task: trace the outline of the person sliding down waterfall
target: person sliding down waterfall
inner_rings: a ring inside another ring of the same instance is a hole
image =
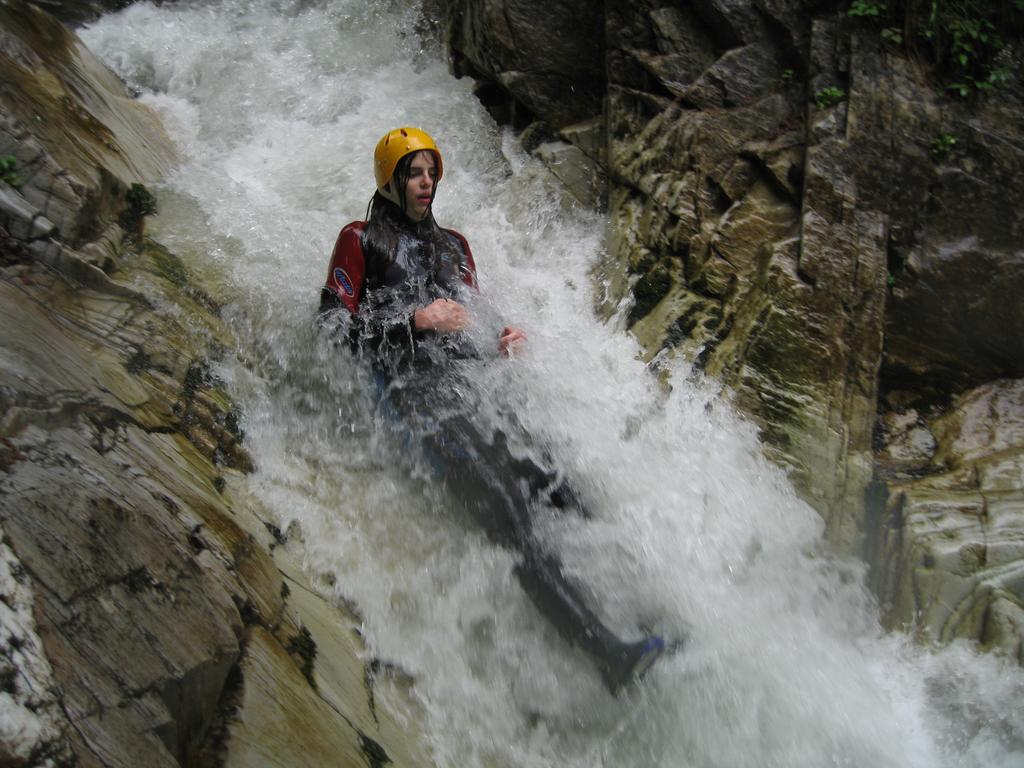
[[[381,410],[408,443],[418,447],[433,470],[466,504],[491,541],[520,553],[515,573],[525,592],[565,639],[582,647],[594,658],[609,689],[615,694],[627,682],[642,675],[665,649],[664,639],[653,634],[637,642],[624,642],[606,627],[563,575],[560,561],[537,540],[531,518],[531,503],[584,512],[571,488],[552,470],[530,459],[517,458],[508,448],[509,434],[521,439],[523,430],[512,417],[500,429],[483,427],[463,374],[467,365],[478,365],[486,357],[467,333],[475,319],[466,304],[478,287],[473,257],[467,240],[460,233],[438,227],[431,208],[443,170],[442,156],[433,139],[420,129],[405,127],[390,131],[377,144],[374,161],[377,189],[369,205],[367,220],[350,223],[338,234],[321,300],[321,318],[346,326],[353,349],[371,361],[378,386]],[[496,336],[496,353],[509,356],[526,342],[526,335],[516,327],[504,327]]]

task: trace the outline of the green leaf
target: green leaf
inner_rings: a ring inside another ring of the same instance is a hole
[[[881,34],[884,39],[894,44],[899,45],[903,43],[903,36],[901,30],[895,27],[889,27],[882,30]]]

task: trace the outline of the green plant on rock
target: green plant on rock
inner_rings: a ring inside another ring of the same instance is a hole
[[[938,136],[933,140],[930,151],[931,155],[937,159],[941,159],[947,157],[957,144],[957,138],[951,134],[943,133]]]
[[[1024,0],[889,0],[885,3],[875,0],[852,0],[846,14],[869,28],[873,28],[888,43],[901,46],[920,60],[930,62],[941,83],[941,87],[963,98],[999,87],[1010,78],[1005,54],[1008,40],[1021,38],[1024,34]]]
[[[4,155],[0,157],[0,180],[11,186],[16,187],[22,185],[22,180],[15,171],[17,166],[17,160],[15,156],[11,155]]]
[[[143,231],[145,216],[152,215],[157,212],[156,201],[152,194],[148,191],[144,185],[134,182],[125,194],[126,208],[120,213],[119,222],[125,230],[132,233],[141,238]]]
[[[1009,71],[1006,60],[1007,41],[1024,37],[1024,0],[999,1],[985,0],[890,0],[889,11],[877,21],[887,24],[881,34],[891,42],[903,45],[909,52],[931,61],[936,73],[946,89],[965,98],[998,87],[1009,79]]]
[[[904,39],[902,31],[896,27],[887,27],[881,30],[881,36],[887,41],[895,45],[902,45]]]
[[[818,91],[814,97],[814,102],[818,109],[825,109],[841,102],[846,99],[847,95],[844,90],[834,86],[829,86]]]
[[[302,660],[301,671],[312,687],[317,688],[313,672],[317,650],[316,644],[307,628],[303,625],[297,634],[290,638],[287,648],[287,652],[297,654]]]
[[[879,17],[885,12],[887,7],[884,3],[874,2],[871,0],[853,0],[849,9],[846,14],[851,17],[870,18],[875,18]]]
[[[945,24],[945,28],[951,65],[958,78],[947,87],[964,98],[974,90],[987,90],[1003,81],[1007,76],[1005,69],[994,66],[985,66],[984,61],[993,57],[1003,46],[1003,42],[999,36],[993,23],[986,18],[974,17],[952,18]]]

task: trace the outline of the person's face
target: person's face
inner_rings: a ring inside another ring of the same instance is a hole
[[[436,162],[432,152],[424,150],[416,153],[413,158],[409,167],[409,175],[405,191],[406,211],[408,216],[417,222],[423,219],[429,209],[433,196],[436,174]]]

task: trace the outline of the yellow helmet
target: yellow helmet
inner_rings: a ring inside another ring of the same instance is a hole
[[[408,154],[422,150],[428,150],[434,153],[436,160],[436,181],[440,180],[443,173],[442,155],[432,137],[424,131],[414,127],[403,127],[390,130],[377,144],[374,155],[375,176],[378,189],[387,196],[385,188],[391,180],[395,169],[399,161]]]

